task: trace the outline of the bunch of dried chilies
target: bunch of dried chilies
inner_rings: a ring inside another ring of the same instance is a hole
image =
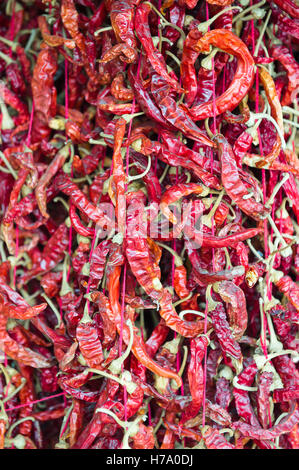
[[[0,5],[0,175],[0,235],[0,448],[87,449],[196,449],[294,449],[299,447],[299,383],[298,362],[299,260],[298,119],[299,66],[295,58],[299,51],[299,7],[294,0],[25,0],[6,0]]]

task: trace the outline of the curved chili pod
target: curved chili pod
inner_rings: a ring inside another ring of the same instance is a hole
[[[234,55],[238,60],[237,68],[233,80],[224,93],[215,99],[215,102],[211,101],[197,106],[193,106],[189,111],[194,120],[201,120],[210,117],[216,116],[226,111],[231,111],[237,106],[247,93],[253,82],[254,78],[254,61],[247,47],[234,33],[224,29],[216,29],[206,33],[197,43],[194,47],[199,52],[204,52],[208,53],[211,45],[220,49],[227,53]]]
[[[291,105],[296,97],[298,91],[299,81],[299,66],[293,55],[288,47],[284,45],[273,45],[270,50],[271,55],[274,59],[279,61],[285,69],[287,73],[288,79],[288,84],[285,91],[281,101],[281,105],[284,106]]]
[[[240,417],[253,426],[260,427],[259,422],[254,412],[250,399],[248,391],[238,387],[233,387],[233,394],[235,401],[236,409]],[[247,386],[251,386],[254,379],[258,371],[255,361],[251,359],[249,363],[238,376],[238,384]]]
[[[259,77],[263,85],[271,110],[271,114],[273,118],[277,123],[283,135],[284,134],[283,117],[282,110],[278,95],[276,89],[274,81],[268,71],[264,68],[259,68]],[[243,158],[245,163],[249,163],[250,165],[251,159],[256,167],[261,168],[266,165],[272,167],[279,155],[281,150],[281,139],[277,133],[276,139],[271,150],[267,155],[263,155],[259,157],[254,154],[247,153]],[[256,163],[257,157],[258,161]]]
[[[299,19],[299,7],[294,3],[290,0],[272,0],[274,1],[275,4],[279,6],[279,8],[280,8],[294,18]],[[267,0],[268,2],[273,1],[271,0]]]
[[[197,80],[195,67],[194,65],[199,55],[199,51],[195,49],[195,47],[198,41],[202,36],[202,33],[196,29],[191,29],[186,38],[184,42],[181,64],[180,69],[182,84],[183,88],[187,91],[185,101],[186,106],[191,106],[196,97],[198,89],[198,84]]]
[[[63,192],[71,197],[72,202],[82,213],[86,215],[89,219],[98,224],[102,227],[111,227],[112,222],[105,214],[101,209],[89,201],[85,195],[71,179],[65,174],[59,174],[56,179],[55,182],[57,189]]]
[[[0,305],[1,313],[8,318],[20,319],[23,320],[30,319],[36,316],[46,308],[48,306],[45,303],[38,306],[29,307],[19,306],[21,305],[17,306],[5,302],[2,296],[0,296]]]

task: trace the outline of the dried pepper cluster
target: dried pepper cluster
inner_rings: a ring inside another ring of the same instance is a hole
[[[298,364],[299,285],[299,198],[298,185],[299,163],[297,152],[299,66],[295,58],[299,50],[299,7],[291,0],[125,0],[2,0],[0,10],[0,119],[1,129],[0,174],[1,228],[0,251],[0,448],[193,449],[299,448],[299,381]]]

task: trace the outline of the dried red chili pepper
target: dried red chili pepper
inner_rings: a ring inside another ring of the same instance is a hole
[[[281,402],[292,401],[298,399],[299,392],[298,388],[289,388],[285,390],[276,389],[273,394],[273,398],[274,402]]]
[[[197,338],[193,338],[190,343],[190,347],[191,353],[190,361],[188,369],[188,379],[192,401],[191,405],[183,415],[181,419],[182,424],[186,421],[192,418],[197,415],[202,405],[204,390],[203,368],[201,364],[206,350],[208,345],[208,340],[206,336],[202,336]]]
[[[145,51],[146,51],[147,57],[155,71],[161,76],[162,76],[167,83],[177,91],[180,92],[181,90],[180,86],[177,80],[176,80],[168,74],[166,64],[163,57],[155,47],[152,40],[148,23],[148,18],[151,8],[149,4],[143,3],[137,7],[135,17],[135,28],[136,34],[140,41]]]
[[[76,329],[76,337],[78,341],[80,350],[87,365],[92,368],[100,368],[104,358],[102,350],[102,346],[100,340],[98,336],[98,332],[96,326],[89,316],[87,310],[84,315],[80,321]]]
[[[191,29],[186,38],[184,42],[181,64],[180,70],[181,74],[182,85],[186,93],[185,103],[187,106],[191,106],[196,97],[198,89],[198,84],[197,80],[195,67],[194,65],[199,55],[199,53],[196,48],[197,41],[202,37],[202,33],[196,29]]]
[[[223,303],[217,303],[215,307],[210,313],[211,318],[213,327],[215,331],[217,338],[221,346],[224,357],[228,356],[233,359],[237,369],[241,365],[243,360],[240,346],[234,339],[230,330],[228,322],[226,318],[226,313],[222,304]]]
[[[260,426],[258,420],[255,415],[253,408],[251,404],[249,394],[247,390],[240,388],[243,386],[250,387],[258,371],[256,363],[252,360],[243,370],[238,376],[237,381],[241,387],[233,387],[233,394],[235,401],[237,411],[239,416],[245,420],[245,422],[250,423],[251,425],[259,427]]]
[[[93,69],[89,60],[87,46],[86,41],[83,35],[79,30],[78,17],[78,13],[75,7],[73,0],[63,0],[61,10],[61,18],[64,25],[66,29],[72,37],[82,56],[82,59],[84,63],[85,69],[92,83],[97,83],[98,78],[97,74]]]
[[[297,284],[291,279],[291,277],[286,275],[279,278],[275,283],[275,284],[279,290],[281,292],[285,295],[298,311],[299,309],[299,288]]]
[[[270,51],[271,55],[274,59],[279,60],[282,65],[286,69],[288,78],[288,85],[282,98],[281,102],[282,106],[291,105],[296,95],[296,91],[298,87],[299,75],[299,68],[297,63],[287,46],[273,45]]]
[[[1,315],[0,318],[0,323],[1,347],[4,352],[10,357],[24,364],[32,367],[39,368],[48,367],[50,364],[49,360],[44,358],[41,354],[35,352],[28,348],[22,346],[13,340],[9,335],[6,328],[7,326],[7,320],[5,316]]]
[[[127,2],[120,0],[115,0],[110,3],[108,10],[110,10],[111,24],[115,34],[118,42],[124,42],[133,49],[137,48],[136,40],[133,29],[134,7],[138,2],[131,0]]]
[[[298,447],[297,402],[299,381],[296,363],[298,316],[298,248],[296,242],[299,163],[296,154],[296,89],[298,78],[296,58],[298,7],[291,1],[244,6],[234,15],[232,1],[168,0],[156,5],[138,1],[107,0],[97,7],[91,0],[63,0],[61,6],[47,0],[37,4],[9,2],[0,8],[0,68],[3,94],[0,109],[1,144],[0,239],[0,319],[3,356],[0,378],[0,391],[5,408],[0,417],[0,447],[13,448],[193,448],[265,449]],[[46,411],[35,404],[52,399]]]
[[[147,353],[143,341],[134,332],[132,351],[136,358],[146,367],[158,375],[165,377],[174,379],[179,387],[181,384],[181,380],[178,375],[169,370],[164,369],[150,358]],[[119,273],[120,269],[117,265],[109,274],[107,281],[108,281],[108,286],[109,298],[111,305],[112,315],[107,312],[110,320],[115,322],[119,334],[121,325],[120,310],[120,306],[117,297],[119,286]],[[128,345],[129,339],[129,328],[125,323],[123,326],[123,336],[124,340]]]
[[[267,429],[259,429],[246,423],[239,421],[232,423],[232,428],[237,429],[245,436],[255,439],[271,439],[280,435],[286,433],[290,432],[297,423],[298,419],[298,410],[297,405],[293,405],[288,415],[279,422],[279,424],[275,425],[271,428]]]
[[[284,11],[294,18],[299,19],[299,9],[297,5],[295,4],[290,0],[283,1],[281,0],[273,0],[275,4],[276,4]]]
[[[234,445],[229,443],[222,434],[220,434],[218,430],[213,428],[209,426],[207,426],[202,435],[203,435],[203,439],[207,448],[210,449],[234,449],[235,447]]]

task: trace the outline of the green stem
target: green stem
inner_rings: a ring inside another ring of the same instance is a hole
[[[57,328],[61,323],[61,317],[59,312],[54,304],[48,296],[44,293],[40,295],[46,300],[46,301],[52,310],[55,315],[57,319],[58,323]]]

